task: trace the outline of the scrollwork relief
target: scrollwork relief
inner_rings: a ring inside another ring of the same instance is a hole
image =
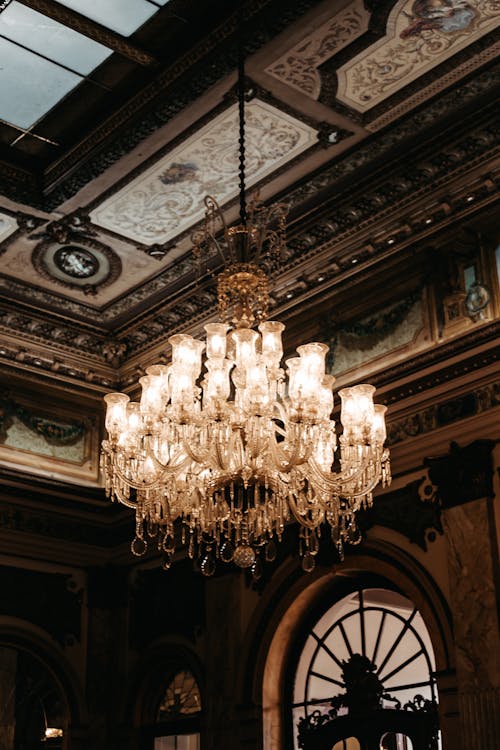
[[[500,20],[498,3],[494,0],[447,0],[432,2],[425,0],[399,0],[389,19],[386,36],[338,69],[338,85],[337,100],[363,113],[373,107],[406,85],[498,26]]]
[[[314,99],[319,97],[321,86],[321,77],[318,69],[320,65],[361,35],[368,27],[369,15],[360,0],[356,1],[308,35],[266,69],[267,73]]]

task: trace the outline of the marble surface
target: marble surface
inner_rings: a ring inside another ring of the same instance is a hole
[[[480,499],[445,510],[443,514],[443,524],[449,548],[448,562],[449,568],[451,600],[455,636],[457,669],[460,692],[474,694],[484,690],[500,688],[500,637],[494,575],[494,552],[492,548],[488,499]]]

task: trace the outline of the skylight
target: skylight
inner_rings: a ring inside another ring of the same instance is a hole
[[[158,11],[159,7],[166,4],[169,0],[156,0],[152,2],[148,0],[106,0],[106,3],[101,0],[59,0],[63,5],[124,36],[130,36],[152,16]]]
[[[28,129],[110,55],[110,49],[40,13],[14,0],[0,15],[0,119],[22,129]]]

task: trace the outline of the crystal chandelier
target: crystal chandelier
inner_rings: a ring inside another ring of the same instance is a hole
[[[212,575],[217,559],[251,569],[255,577],[259,577],[263,559],[273,560],[287,523],[297,521],[303,570],[313,570],[321,532],[328,528],[341,553],[343,543],[359,541],[355,513],[372,504],[372,491],[379,482],[390,482],[389,455],[385,447],[385,406],[373,404],[373,385],[360,385],[340,390],[342,432],[338,438],[332,417],[334,376],[325,373],[326,344],[310,343],[297,347],[298,356],[287,359],[282,368],[282,323],[266,320],[269,301],[268,278],[262,266],[284,246],[286,206],[279,205],[266,209],[254,204],[247,210],[245,195],[244,69],[240,61],[238,81],[239,125],[240,224],[227,228],[216,200],[207,196],[205,225],[193,241],[199,254],[214,248],[225,257],[225,267],[218,277],[219,322],[205,325],[206,343],[183,333],[171,336],[172,363],[151,365],[139,381],[143,391],[139,402],[131,401],[125,392],[105,395],[107,440],[102,443],[102,467],[107,495],[136,511],[136,534],[131,546],[134,555],[143,555],[152,539],[164,554],[164,567],[169,568],[177,546],[186,546],[190,557],[199,559],[202,574]]]

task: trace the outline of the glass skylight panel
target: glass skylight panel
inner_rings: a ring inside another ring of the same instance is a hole
[[[112,30],[117,32],[123,36],[129,36],[157,12],[158,7],[144,0],[104,0],[69,0],[58,0],[65,6]]]
[[[104,46],[50,18],[16,1],[10,4],[0,15],[0,34],[34,51],[83,75],[87,75],[111,54],[111,50]]]
[[[25,129],[30,127],[81,81],[81,77],[7,40],[0,38],[0,118],[12,124]]]

